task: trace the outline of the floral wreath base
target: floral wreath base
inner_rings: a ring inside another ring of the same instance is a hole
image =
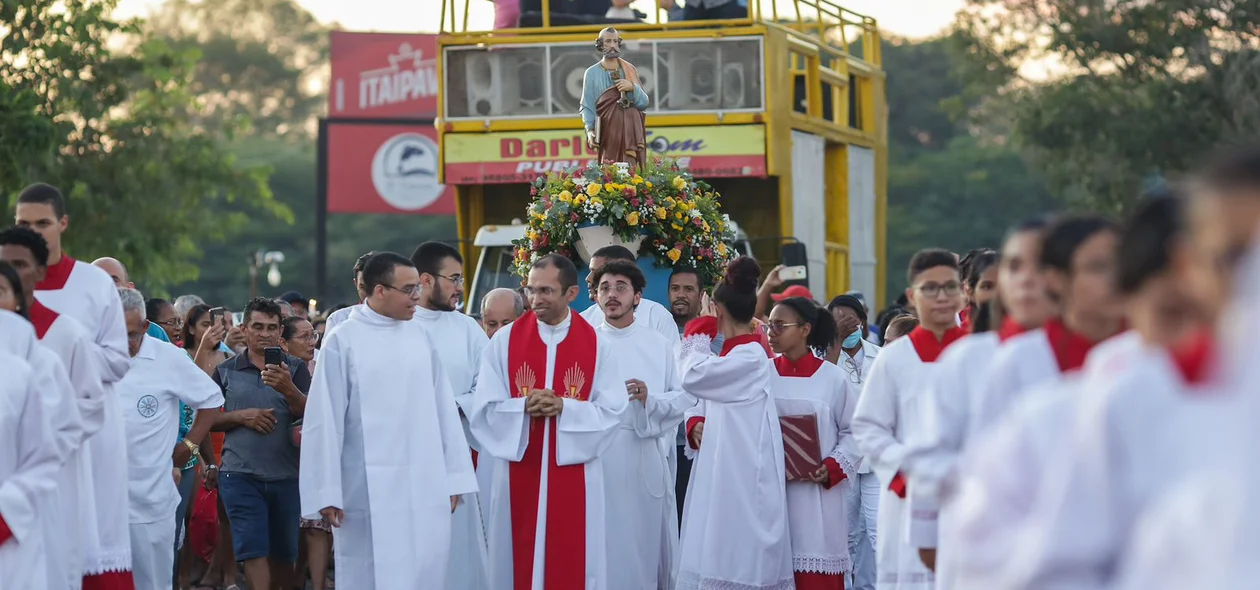
[[[734,237],[728,216],[721,212],[720,195],[707,184],[693,178],[675,159],[656,156],[635,174],[623,163],[588,164],[561,172],[551,172],[536,179],[531,185],[526,237],[515,241],[515,272],[525,278],[533,262],[547,254],[560,253],[581,264],[576,245],[581,238],[577,229],[592,226],[607,226],[615,237],[625,242],[642,241],[637,255],[652,255],[659,267],[687,266],[695,269],[709,285],[721,276],[734,251],[729,244]]]

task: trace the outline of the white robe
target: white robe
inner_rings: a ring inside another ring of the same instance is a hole
[[[17,355],[27,361],[33,373],[33,383],[44,405],[44,412],[56,435],[56,453],[59,459],[58,469],[55,475],[57,486],[39,499],[45,516],[41,519],[43,543],[48,553],[46,563],[49,570],[49,583],[61,588],[74,588],[82,580],[71,575],[81,569],[70,560],[82,558],[80,538],[82,527],[74,518],[78,516],[74,511],[78,498],[77,485],[77,472],[71,470],[79,464],[77,460],[85,437],[74,389],[60,360],[54,352],[39,344],[32,325],[22,318],[7,312],[0,316],[0,350]]]
[[[436,349],[460,413],[467,443],[472,450],[479,448],[469,431],[467,417],[470,413],[482,354],[488,342],[485,332],[474,319],[457,311],[443,312],[417,307],[412,321],[424,327],[428,332],[432,341],[442,343]],[[451,590],[489,590],[487,567],[488,560],[481,498],[485,498],[486,490],[480,489],[481,471],[493,471],[493,460],[484,465],[479,461],[477,467],[480,492],[464,495],[452,518],[451,560],[447,576],[447,587]]]
[[[583,465],[585,474],[585,585],[587,590],[603,590],[606,586],[606,540],[602,457],[611,444],[628,404],[624,384],[618,381],[614,357],[604,346],[597,346],[595,368],[589,401],[565,400],[554,431],[549,420],[544,425],[544,450],[549,449],[551,437],[556,437],[555,454],[550,460],[561,466]],[[507,462],[521,462],[529,441],[531,418],[525,411],[525,397],[512,397],[513,381],[509,376],[508,357],[511,331],[520,325],[519,320],[496,332],[483,356],[470,422],[473,434],[488,454]],[[487,519],[492,589],[512,590],[514,583],[509,464],[502,464],[496,472]],[[539,336],[547,347],[547,368],[542,383],[552,389],[562,376],[556,374],[556,349],[568,334],[574,313],[570,312],[558,325],[552,326],[538,321]],[[543,590],[547,513],[547,502],[539,501],[531,585],[532,590]],[[548,498],[548,469],[543,468],[540,477],[539,499]]]
[[[1147,347],[1133,356],[1112,380],[1090,387],[1078,404],[1075,428],[1046,474],[1046,482],[1026,530],[1023,550],[1010,563],[1010,583],[1023,588],[1069,588],[1083,590],[1111,588],[1121,559],[1139,539],[1135,534],[1139,516],[1175,481],[1200,467],[1207,449],[1227,449],[1235,444],[1227,434],[1236,434],[1224,428],[1194,428],[1194,441],[1187,441],[1182,429],[1168,427],[1197,420],[1204,424],[1228,424],[1222,417],[1223,397],[1194,390],[1201,388],[1186,382],[1165,350]]]
[[[972,443],[959,462],[960,483],[952,517],[940,531],[942,546],[950,546],[947,563],[942,564],[938,555],[938,574],[949,577],[947,584],[955,588],[1017,589],[1025,586],[1012,584],[1011,569],[1026,548],[1026,537],[1031,528],[1042,524],[1032,514],[1043,491],[1054,485],[1049,479],[1048,466],[1061,460],[1073,429],[1080,400],[1094,388],[1107,386],[1116,376],[1114,369],[1118,363],[1128,363],[1141,353],[1141,343],[1133,334],[1127,334],[1102,343],[1091,350],[1082,369],[1045,381],[1022,393],[993,428],[987,430]]]
[[[820,359],[821,366],[809,377],[784,376],[780,371],[771,378],[771,391],[779,416],[812,415],[816,416],[820,444],[824,459],[833,459],[845,475],[851,477],[856,475],[860,457],[851,430],[852,416],[858,400],[858,387],[850,382],[846,370]],[[816,482],[794,481],[786,483],[787,503],[794,571],[838,575],[852,571],[852,563],[849,551],[849,529],[844,488],[855,484],[846,478],[828,490]]]
[[[785,462],[778,413],[770,392],[770,382],[775,370],[762,345],[755,342],[736,344],[723,356],[713,356],[709,336],[693,335],[683,340],[683,390],[701,400],[687,415],[705,417],[704,435],[699,450],[686,446],[687,455],[694,457],[684,505],[677,590],[690,590],[736,588],[743,590],[791,590],[794,586],[786,497]]]
[[[604,323],[596,327],[600,345],[607,348],[616,359],[617,378],[621,383],[635,378],[645,383],[648,396],[644,403],[631,400],[604,458],[606,524],[608,555],[616,557],[608,560],[608,590],[651,590],[674,587],[671,581],[678,545],[675,488],[668,462],[668,446],[672,446],[673,436],[687,409],[696,404],[695,399],[682,391],[672,344],[650,328],[636,322],[623,329]]]
[[[923,565],[916,548],[909,545],[906,527],[908,508],[905,501],[888,488],[896,475],[902,471],[911,429],[919,423],[918,407],[930,382],[936,363],[923,363],[910,337],[902,337],[883,348],[866,380],[852,423],[852,429],[859,448],[871,462],[882,487],[878,517],[877,558],[877,587],[883,590],[904,590],[931,589],[934,583],[932,573]]]
[[[451,519],[450,496],[476,492],[476,480],[454,399],[435,345],[419,324],[389,319],[363,305],[324,342],[324,358],[318,363],[308,398],[304,421],[299,480],[302,514],[314,514],[329,506],[343,509],[345,516],[342,526],[333,530],[338,585],[363,590],[408,590],[422,587],[443,588],[447,574]]]
[[[680,340],[679,330],[671,311],[660,303],[644,298],[634,311],[636,321],[662,335],[671,345],[676,345]],[[592,327],[601,325],[604,321],[604,314],[601,307],[597,304],[593,304],[580,314]]]
[[[65,369],[74,393],[83,430],[82,440],[60,469],[57,481],[57,493],[61,500],[60,513],[62,517],[64,533],[64,575],[70,588],[78,588],[82,579],[84,522],[95,515],[91,466],[82,448],[85,440],[100,428],[104,413],[103,402],[104,390],[92,351],[93,344],[90,336],[80,323],[68,316],[58,315],[40,340],[40,344],[57,356]]]
[[[877,579],[875,546],[877,535],[878,501],[881,487],[877,478],[872,471],[869,459],[862,454],[857,474],[850,474],[850,485],[847,490],[850,540],[850,553],[853,563],[852,575],[845,587],[856,590],[873,590]],[[863,385],[883,347],[864,340],[856,357],[847,361],[847,353],[841,353],[838,364],[850,375],[850,382],[856,385],[860,397]]]
[[[94,514],[84,516],[82,531],[84,547],[84,575],[131,570],[129,529],[127,517],[128,498],[125,478],[118,477],[127,467],[125,436],[122,419],[113,402],[113,384],[122,378],[130,367],[125,321],[117,289],[109,275],[99,268],[63,255],[63,260],[49,269],[49,276],[37,288],[35,295],[42,304],[79,322],[93,338],[92,350],[104,389],[100,405],[100,425],[84,444],[83,452],[90,467],[94,501],[80,506],[84,510],[91,510]],[[68,264],[73,266],[63,284],[56,284],[51,278],[56,267]]]
[[[987,373],[976,391],[978,395],[971,407],[971,415],[967,418],[968,436],[976,436],[997,423],[1025,392],[1038,385],[1059,381],[1061,374],[1059,366],[1045,329],[1040,328],[1011,337],[998,348],[989,362]]]
[[[325,326],[325,338],[330,335],[333,329],[341,324],[346,320],[350,318],[354,310],[362,306],[363,301],[354,305],[339,309],[328,316]]]
[[[49,552],[43,541],[43,524],[49,505],[43,499],[55,489],[55,479],[60,460],[57,454],[57,435],[50,423],[30,367],[21,357],[0,351],[0,403],[0,517],[13,537],[0,542],[0,577],[5,588],[51,588],[46,557]]]

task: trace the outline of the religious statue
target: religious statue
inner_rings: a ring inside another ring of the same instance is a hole
[[[623,43],[618,32],[609,26],[599,33],[595,46],[603,58],[585,71],[582,96],[579,110],[586,131],[588,146],[597,152],[598,161],[623,162],[642,170],[646,155],[645,111],[649,98],[642,88],[637,72],[633,65],[620,57]]]

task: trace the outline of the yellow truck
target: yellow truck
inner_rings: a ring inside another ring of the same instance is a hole
[[[862,291],[877,309],[885,300],[887,109],[876,22],[825,0],[793,0],[791,13],[780,14],[772,0],[749,0],[748,17],[730,20],[662,22],[660,10],[647,22],[615,23],[626,45],[622,57],[634,64],[651,102],[646,112],[650,152],[676,158],[723,195],[723,210],[740,225],[746,245],[767,268],[780,262],[780,245],[791,242],[804,246],[808,288],[820,299],[850,290]],[[595,154],[586,147],[578,109],[584,70],[598,59],[592,44],[606,21],[557,16],[562,0],[541,0],[541,11],[523,13],[521,28],[477,31],[467,27],[469,4],[486,0],[442,0],[442,25],[438,43],[440,169],[443,183],[456,187],[458,224],[468,268],[476,286],[491,287],[505,280],[496,259],[530,199],[527,184],[541,174],[589,162]],[[470,290],[470,314],[476,309],[478,287]]]

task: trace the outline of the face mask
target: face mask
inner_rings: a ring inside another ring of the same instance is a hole
[[[862,334],[860,329],[847,336],[842,343],[842,348],[848,349],[856,347],[862,341]]]

